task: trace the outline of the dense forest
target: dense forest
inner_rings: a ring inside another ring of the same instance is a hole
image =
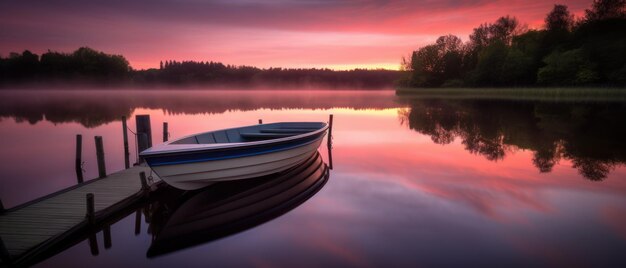
[[[49,51],[39,56],[27,50],[22,53],[12,53],[6,58],[0,57],[0,85],[31,84],[41,84],[48,85],[52,83],[64,84],[68,82],[83,83],[102,85],[134,85],[143,86],[172,85],[192,85],[241,86],[245,87],[256,86],[311,86],[349,88],[380,88],[391,87],[401,76],[399,71],[385,70],[372,70],[358,69],[346,71],[338,71],[327,69],[291,69],[277,68],[261,69],[256,67],[227,65],[219,62],[173,61],[161,62],[159,69],[133,70],[126,59],[120,55],[111,55],[86,47],[82,47],[71,53],[64,53]]]
[[[492,23],[483,24],[474,29],[467,42],[454,35],[447,35],[439,37],[434,44],[426,45],[413,52],[409,58],[404,58],[402,65],[409,75],[401,81],[401,86],[418,87],[465,87],[534,86],[574,86],[593,85],[626,86],[626,0],[595,0],[590,8],[585,11],[584,17],[575,18],[565,5],[555,5],[545,18],[545,29],[529,30],[514,17],[505,16]]]
[[[173,61],[161,62],[160,68],[134,72],[134,81],[143,84],[158,84],[162,83],[173,84],[187,84],[191,83],[246,86],[250,85],[281,86],[313,86],[336,87],[377,88],[391,87],[401,77],[400,72],[382,69],[378,70],[354,69],[356,70],[339,71],[328,69],[299,69],[277,68],[261,69],[256,67],[225,65],[219,62]]]

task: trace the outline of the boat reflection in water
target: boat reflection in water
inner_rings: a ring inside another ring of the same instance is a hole
[[[218,239],[253,227],[273,219],[297,207],[319,191],[324,185],[328,179],[328,169],[318,152],[301,164],[279,174],[244,180],[217,183],[203,190],[192,192],[178,192],[160,199],[159,203],[155,204],[152,217],[151,228],[153,235],[153,241],[147,253],[147,257],[154,257]]]

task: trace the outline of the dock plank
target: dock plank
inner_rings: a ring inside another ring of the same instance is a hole
[[[120,204],[141,191],[141,183],[139,179],[139,172],[151,173],[149,168],[144,166],[136,166],[109,175],[105,178],[87,182],[75,188],[54,194],[30,204],[7,211],[0,215],[0,236],[8,253],[13,257],[18,257],[47,241],[68,232],[85,221],[86,209],[86,194],[94,193],[94,206],[96,214],[113,206]],[[152,174],[155,183],[160,180],[156,175]]]

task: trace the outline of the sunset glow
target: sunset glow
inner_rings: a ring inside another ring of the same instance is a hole
[[[237,65],[250,65],[266,68],[270,67],[351,69],[358,68],[378,69],[398,69],[401,58],[420,46],[433,41],[440,35],[454,34],[466,41],[471,30],[482,23],[491,22],[504,15],[515,16],[530,28],[543,28],[543,19],[556,2],[544,1],[379,1],[375,0],[357,1],[300,1],[284,0],[266,1],[248,0],[226,1],[183,1],[187,3],[160,1],[87,1],[66,0],[62,1],[4,1],[0,3],[0,55],[4,56],[27,49],[40,54],[48,50],[70,52],[81,46],[87,46],[110,53],[125,55],[135,69],[158,68],[160,60],[179,60],[216,61]],[[580,16],[592,1],[573,0],[557,2],[568,6],[573,14]]]

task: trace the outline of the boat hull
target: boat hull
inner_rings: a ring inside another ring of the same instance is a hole
[[[239,180],[267,175],[283,171],[300,163],[312,156],[317,150],[321,143],[324,136],[323,134],[316,139],[310,142],[286,150],[274,151],[235,158],[229,158],[199,162],[183,163],[172,165],[156,165],[151,167],[163,181],[177,188],[185,190],[192,190],[199,189],[220,181]]]

